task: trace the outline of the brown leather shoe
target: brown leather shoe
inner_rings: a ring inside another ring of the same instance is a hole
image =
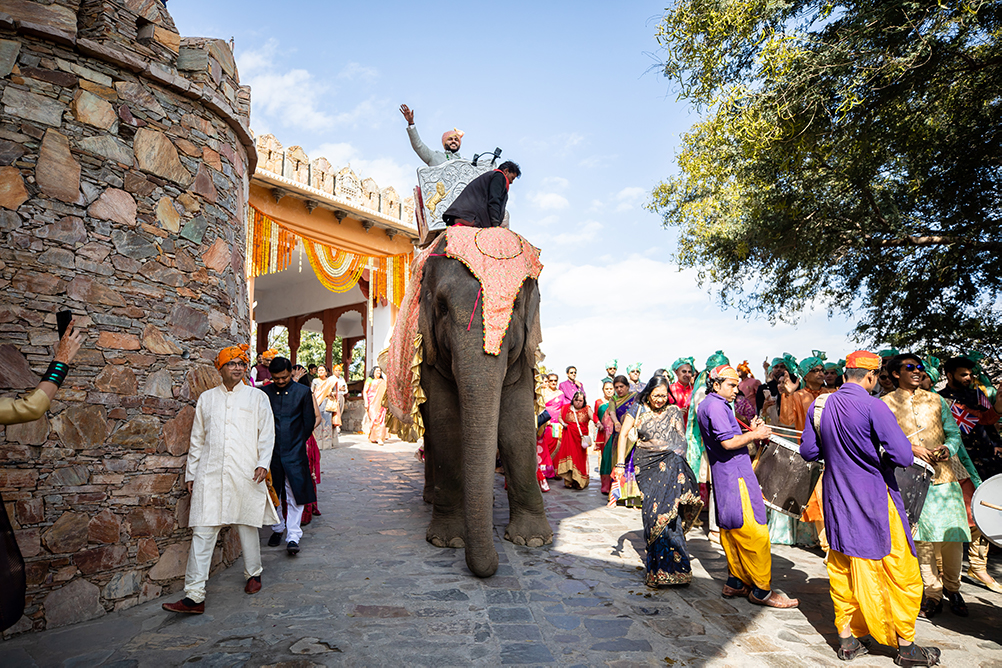
[[[722,596],[725,598],[745,598],[749,596],[751,591],[749,587],[746,585],[739,588],[734,588],[724,584],[722,592]]]
[[[162,604],[162,609],[171,612],[191,614],[204,614],[204,601],[198,604],[186,597],[174,603],[166,603]]]
[[[260,576],[251,576],[246,582],[245,589],[245,593],[250,594],[254,594],[261,590],[262,586]]]
[[[797,608],[799,605],[799,599],[790,598],[783,593],[777,590],[772,590],[769,596],[764,599],[759,599],[749,592],[748,599],[751,603],[768,607],[784,609],[791,608]]]

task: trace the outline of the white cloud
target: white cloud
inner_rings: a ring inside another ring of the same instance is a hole
[[[556,193],[549,192],[545,193],[541,192],[537,192],[529,197],[530,201],[538,208],[544,210],[560,210],[568,208],[570,204],[566,198]]]
[[[594,240],[599,231],[603,230],[603,225],[596,221],[587,221],[569,232],[562,233],[552,237],[552,242],[561,246],[574,246],[590,242]]]
[[[414,165],[400,162],[387,157],[370,159],[362,158],[359,150],[350,143],[341,142],[339,143],[325,143],[307,152],[311,160],[322,157],[326,158],[333,166],[339,168],[350,165],[353,171],[361,178],[372,177],[381,189],[392,186],[402,198],[409,196],[417,184],[416,169]]]
[[[575,132],[566,132],[562,133],[549,134],[544,137],[535,136],[522,138],[519,143],[523,149],[528,149],[553,156],[565,156],[575,147],[584,142],[584,136]]]
[[[371,80],[379,77],[379,72],[377,68],[364,66],[356,62],[348,62],[337,75],[337,79],[354,80],[358,79]]]
[[[628,211],[633,209],[642,202],[647,192],[645,188],[635,187],[627,187],[622,189],[616,194],[615,198],[619,203],[614,211],[621,212]]]
[[[542,183],[545,187],[557,190],[561,190],[566,189],[570,183],[566,178],[551,176],[553,177],[545,177],[542,181]]]
[[[377,127],[383,118],[382,110],[388,105],[385,101],[372,97],[357,103],[352,109],[337,111],[337,105],[332,102],[336,89],[320,80],[305,68],[282,69],[278,62],[278,42],[271,38],[258,50],[241,52],[237,59],[243,83],[252,86],[252,115],[257,126],[264,124],[316,131],[329,130],[340,127],[357,127],[363,123],[370,127]],[[377,71],[350,62],[342,71],[349,78],[376,76]]]

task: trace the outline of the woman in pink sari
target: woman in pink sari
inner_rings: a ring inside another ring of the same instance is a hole
[[[386,382],[382,375],[380,366],[374,366],[369,377],[366,381],[363,390],[363,397],[366,415],[363,425],[363,433],[367,433],[368,441],[382,445],[386,439],[387,431],[385,423],[387,408],[382,404],[386,389]]]
[[[565,404],[564,394],[558,387],[559,377],[555,374],[550,374],[543,389],[543,398],[545,402],[545,408],[550,417],[549,421],[542,426],[537,438],[537,460],[545,478],[556,478],[556,473],[553,463],[553,459],[557,452],[561,430],[560,419],[561,410]],[[544,491],[548,491],[548,486],[541,485]]]

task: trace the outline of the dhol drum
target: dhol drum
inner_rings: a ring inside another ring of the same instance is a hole
[[[895,475],[909,523],[914,531],[917,526],[930,486],[935,474],[933,467],[924,461],[916,457],[911,466],[904,468],[895,468]]]
[[[986,539],[996,546],[1002,548],[1002,474],[998,474],[985,481],[978,487],[973,496],[971,509],[976,525]]]
[[[808,462],[801,457],[797,443],[773,434],[759,456],[755,470],[766,505],[774,510],[799,519],[808,503],[812,492],[822,472],[822,464],[818,462]]]

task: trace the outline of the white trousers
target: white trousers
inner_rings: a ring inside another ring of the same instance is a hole
[[[208,527],[192,527],[192,537],[185,577],[185,596],[198,604],[205,600],[205,585],[209,575],[213,553],[221,526],[212,526]],[[231,525],[237,530],[242,548],[245,578],[262,575],[262,568],[258,528],[245,525]]]
[[[291,489],[288,478],[286,478],[285,483],[287,517],[283,520],[280,513],[280,519],[279,523],[272,526],[272,531],[278,533],[287,532],[286,541],[300,543],[303,533],[301,527],[301,523],[303,512],[303,507],[296,504],[295,497]]]

